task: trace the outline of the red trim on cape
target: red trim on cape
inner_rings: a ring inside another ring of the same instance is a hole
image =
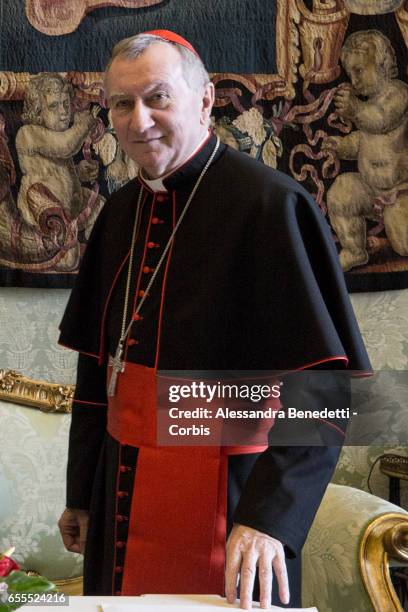
[[[347,366],[349,362],[348,356],[344,355],[340,355],[338,356],[334,356],[321,359],[299,367],[292,370],[290,370],[290,372],[294,372],[299,371],[313,367],[320,364],[338,360],[341,361],[345,361]]]
[[[77,399],[73,399],[73,403],[88,404],[90,405],[105,406],[107,407],[108,405],[107,403],[97,402],[81,400]]]
[[[334,424],[329,422],[324,419],[317,417],[315,419],[323,423],[329,427],[331,427],[341,434],[344,438],[346,437],[346,433],[341,428]]]
[[[285,374],[304,370],[320,364],[329,362],[334,361],[345,361],[347,367],[349,363],[348,355],[338,355],[340,356],[335,356],[324,358],[314,362],[284,372]],[[361,377],[369,377],[373,375],[373,371],[366,371],[362,372],[354,371],[351,376],[352,378]]]
[[[75,347],[64,344],[60,341],[58,341],[58,345],[59,345],[69,350],[72,350],[81,354],[82,354],[98,359],[100,358],[100,356],[95,354],[83,351],[76,348]]]

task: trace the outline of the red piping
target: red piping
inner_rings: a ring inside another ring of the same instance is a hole
[[[104,406],[108,406],[108,404],[107,403],[97,402],[88,401],[76,399],[73,399],[73,403],[87,404],[91,405]]]
[[[107,298],[105,302],[101,323],[100,338],[101,338],[100,343],[99,364],[101,364],[103,360],[102,357],[104,349],[104,342],[105,336],[104,332],[105,328],[105,322],[107,310],[113,289],[117,281],[118,277],[121,272],[126,261],[130,257],[130,248],[125,258],[122,262],[115,276],[109,291]],[[141,212],[143,211],[144,205],[147,197],[147,193],[143,200],[141,207]],[[135,242],[138,237],[138,232],[135,237]]]
[[[316,416],[316,420],[323,422],[326,425],[338,431],[344,437],[346,437],[346,433],[339,427],[334,424],[329,422],[324,419],[317,417]]]
[[[98,357],[99,361],[99,364],[101,364],[103,360],[102,358],[105,339],[105,334],[104,332],[106,315],[108,306],[111,296],[113,289],[122,270],[124,266],[130,255],[130,249],[121,263],[116,273],[108,293],[104,306],[103,313],[101,321],[100,336],[100,348]]]
[[[136,288],[134,294],[132,312],[132,316],[135,311],[136,307],[136,303],[138,295],[142,273],[146,256],[147,248],[147,243],[149,242],[149,238],[151,227],[151,220],[152,220],[156,202],[156,198],[154,195],[153,201],[151,207],[148,225],[145,236],[145,240],[143,253],[137,279]],[[126,361],[129,347],[126,343],[124,356],[124,360]],[[145,203],[147,197],[147,193],[144,200]]]
[[[345,355],[339,355],[341,356],[337,356],[329,357],[304,365],[294,369],[295,370],[290,370],[290,372],[294,371],[294,372],[306,369],[320,364],[332,361],[341,360],[346,362],[346,365],[348,365],[349,361],[348,357]]]
[[[83,354],[94,358],[99,359],[99,355],[83,351],[80,350],[72,346],[66,345],[59,341],[58,340],[58,344],[61,346],[70,350],[73,350],[81,354]]]
[[[325,363],[332,361],[340,360],[345,361],[348,367],[349,361],[347,355],[341,355],[339,356],[328,357],[299,367],[292,370],[288,370],[283,373],[285,374],[300,371],[320,364]],[[358,372],[354,373],[354,371],[351,376],[352,378],[357,377],[368,377],[373,375],[372,371],[365,371],[360,373]]]
[[[154,369],[157,370],[160,348],[161,331],[165,297],[165,293],[167,281],[168,270],[172,254],[174,243],[174,239],[168,252],[167,260],[164,275],[162,286],[162,290],[160,307],[159,316],[157,337],[156,354]],[[174,190],[172,195],[173,205],[173,230],[176,223],[176,193]]]
[[[118,466],[116,478],[115,493],[115,511],[114,534],[114,554],[112,570],[112,574],[111,591],[113,595],[115,592],[114,585],[115,587],[115,573],[117,554],[116,544],[117,538],[117,525],[118,505],[118,498],[117,494],[119,485],[120,471],[122,446],[119,442],[118,459]]]

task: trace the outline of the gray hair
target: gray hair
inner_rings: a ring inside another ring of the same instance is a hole
[[[346,40],[341,53],[341,61],[347,71],[348,59],[351,53],[367,53],[367,49],[370,44],[374,46],[375,52],[375,62],[378,69],[382,71],[383,75],[386,79],[392,79],[398,77],[398,70],[395,52],[388,38],[380,31],[372,29],[372,30],[357,31],[350,35]]]
[[[124,57],[130,59],[135,59],[153,44],[162,43],[168,44],[176,48],[181,57],[181,61],[184,78],[187,84],[194,89],[199,89],[203,88],[209,83],[210,79],[209,75],[200,58],[188,49],[179,44],[167,40],[159,36],[151,34],[138,34],[120,41],[114,46],[111,57],[105,69],[105,77],[114,59],[118,57]]]
[[[26,124],[43,125],[42,112],[43,100],[43,96],[50,93],[68,93],[71,100],[74,96],[74,91],[72,85],[57,73],[43,73],[31,78],[26,90],[22,115],[21,114],[22,121]]]

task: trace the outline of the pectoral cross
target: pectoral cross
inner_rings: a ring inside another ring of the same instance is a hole
[[[107,391],[107,396],[111,397],[115,396],[117,383],[118,374],[124,371],[125,365],[122,360],[123,348],[123,343],[119,342],[116,352],[114,357],[109,359],[109,364],[112,368],[111,375]]]

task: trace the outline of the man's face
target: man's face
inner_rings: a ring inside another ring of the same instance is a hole
[[[112,63],[107,75],[107,97],[111,110],[112,122],[121,147],[147,174],[151,178],[156,178],[168,172],[182,163],[197,146],[207,131],[207,123],[213,100],[213,88],[211,84],[200,90],[192,89],[184,79],[180,55],[176,48],[166,43],[154,43],[135,59],[117,57]]]
[[[42,99],[42,108],[41,113],[44,126],[49,129],[55,131],[65,131],[69,126],[71,114],[70,107],[70,95],[66,92],[50,92],[52,93],[43,94]]]
[[[375,50],[370,46],[365,53],[355,52],[350,54],[347,64],[347,72],[354,88],[358,95],[370,97],[376,94],[382,85],[383,77],[376,64],[375,57]]]

